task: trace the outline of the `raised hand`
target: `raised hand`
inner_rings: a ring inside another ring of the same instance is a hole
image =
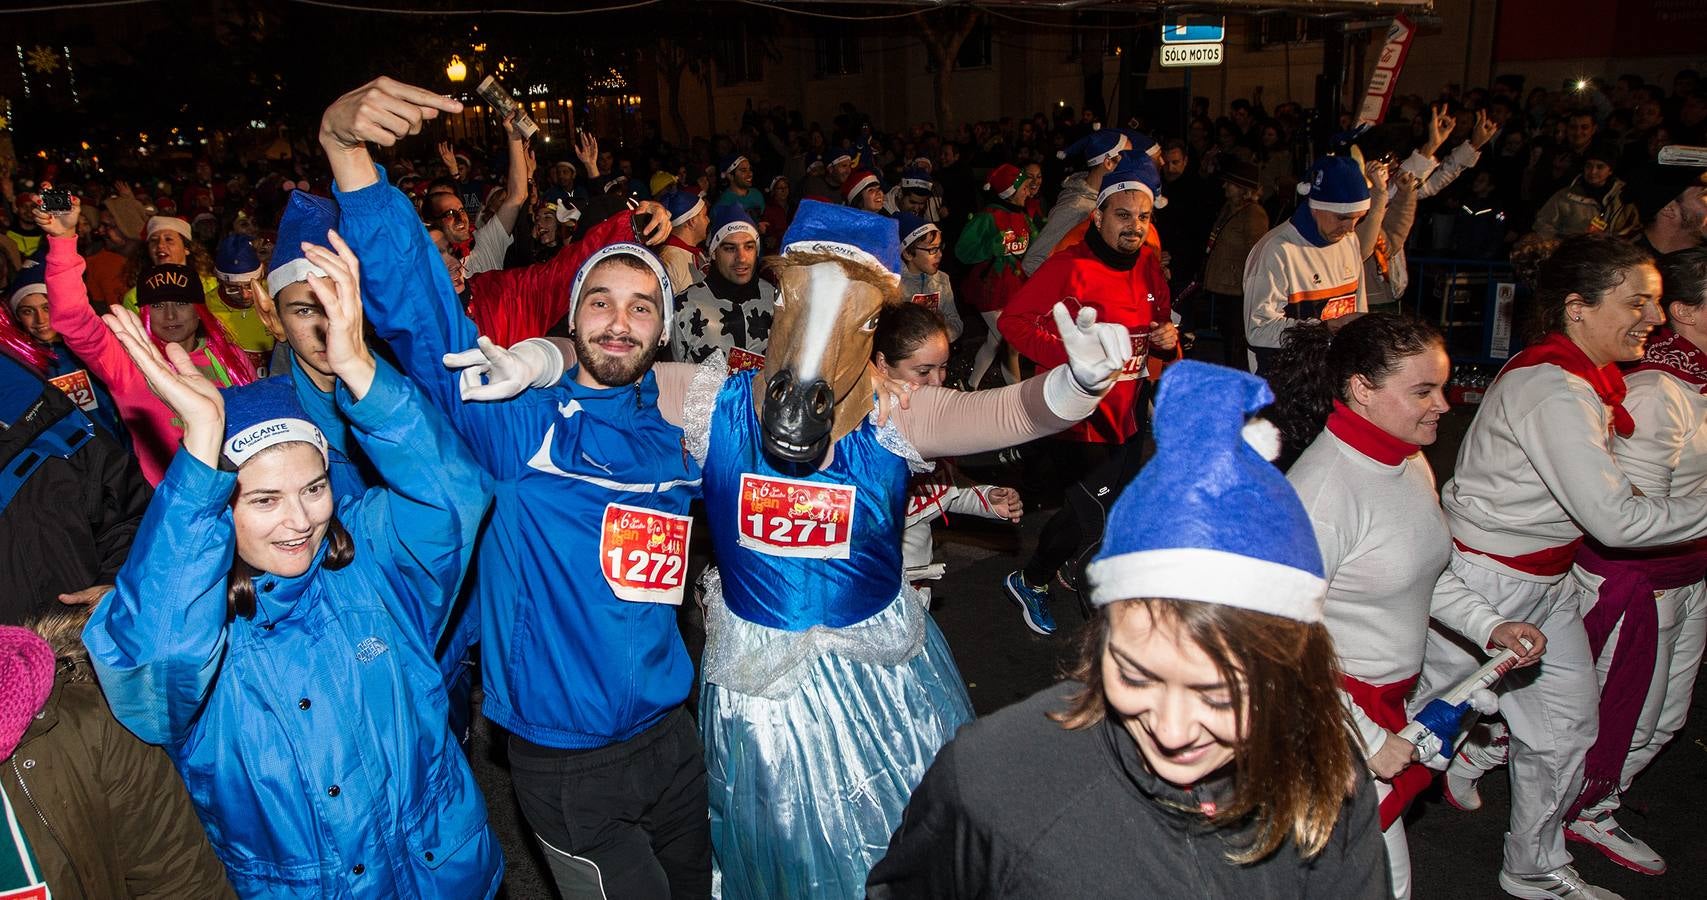
[[[656,246],[662,244],[670,236],[672,229],[671,217],[666,209],[659,203],[652,201],[641,201],[634,212],[637,217],[646,216],[648,224],[641,236],[647,246]]]
[[[1429,122],[1429,137],[1427,147],[1430,155],[1441,146],[1450,135],[1456,126],[1456,118],[1450,114],[1446,104],[1436,104],[1431,107]]]
[[[381,76],[339,98],[323,114],[320,130],[321,140],[343,150],[352,150],[368,142],[390,147],[405,137],[419,133],[424,122],[434,119],[441,113],[457,113],[463,109],[460,102],[425,89]]]
[[[463,401],[500,401],[519,395],[530,387],[547,387],[561,379],[565,366],[562,352],[548,340],[540,338],[526,339],[509,348],[500,347],[488,337],[480,335],[475,348],[443,355],[442,361],[447,369],[459,370],[459,394]]]
[[[35,223],[47,234],[52,237],[75,236],[81,202],[79,197],[71,196],[71,210],[61,213],[47,213],[39,205],[34,208]]]
[[[1377,162],[1366,166],[1366,172],[1370,183],[1369,187],[1372,196],[1379,194],[1385,194],[1388,186],[1390,171],[1388,164]]]
[[[328,365],[358,401],[366,394],[374,378],[376,366],[364,339],[360,287],[360,264],[354,253],[335,231],[328,231],[332,250],[304,242],[301,246],[305,257],[314,265],[327,273],[325,277],[309,274],[308,283],[311,290],[321,304],[327,319],[326,350]]]
[[[1126,328],[1116,324],[1098,323],[1094,308],[1081,306],[1076,319],[1070,316],[1064,303],[1058,302],[1053,306],[1052,314],[1063,343],[1071,373],[1080,388],[1095,395],[1109,388],[1133,353],[1130,334]]]
[[[446,140],[436,143],[436,149],[439,157],[446,167],[449,175],[453,178],[458,176],[458,164],[452,144]]]
[[[1478,110],[1469,138],[1472,149],[1479,151],[1487,144],[1498,130],[1499,126],[1487,114],[1485,110]]]
[[[155,394],[183,424],[183,445],[186,451],[211,468],[218,468],[223,443],[225,420],[222,397],[218,389],[196,367],[186,351],[178,343],[167,343],[164,355],[150,338],[137,314],[116,303],[102,318]]]
[[[587,132],[581,132],[577,139],[575,151],[577,156],[582,161],[584,177],[589,180],[596,178],[599,174],[597,163],[599,152],[598,140],[595,135]]]

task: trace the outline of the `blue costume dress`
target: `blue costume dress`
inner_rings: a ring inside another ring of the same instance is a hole
[[[754,371],[727,376],[719,353],[702,365],[685,403],[690,452],[703,461],[705,501],[720,571],[707,574],[707,634],[699,716],[709,776],[712,833],[724,898],[863,897],[867,872],[883,855],[908,798],[939,749],[972,714],[971,705],[944,639],[902,576],[900,543],[910,469],[928,467],[892,425],[879,429],[869,420],[835,443],[831,465],[808,473],[782,472],[763,454],[752,394]]]

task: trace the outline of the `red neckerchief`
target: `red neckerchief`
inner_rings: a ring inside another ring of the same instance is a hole
[[[1332,411],[1326,423],[1326,428],[1343,442],[1372,459],[1386,466],[1397,466],[1410,456],[1420,450],[1420,445],[1408,443],[1393,436],[1351,409],[1339,400],[1334,400]]]
[[[1643,358],[1628,371],[1634,372],[1643,371],[1659,371],[1673,376],[1695,388],[1703,394],[1707,394],[1707,354],[1667,326],[1659,326],[1649,338]]]
[[[1576,343],[1561,332],[1552,332],[1540,341],[1527,347],[1509,362],[1502,372],[1537,365],[1549,364],[1557,366],[1587,382],[1595,391],[1602,402],[1611,408],[1613,415],[1613,427],[1618,436],[1629,437],[1634,431],[1633,419],[1623,405],[1627,390],[1623,374],[1617,365],[1611,363],[1597,368]]]

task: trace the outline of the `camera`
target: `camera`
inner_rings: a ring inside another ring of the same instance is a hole
[[[68,189],[48,189],[40,192],[39,197],[40,208],[44,211],[50,213],[62,213],[71,211],[71,197]]]

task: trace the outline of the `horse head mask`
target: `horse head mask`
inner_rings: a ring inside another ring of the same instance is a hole
[[[782,254],[766,260],[780,280],[767,357],[759,376],[764,390],[754,392],[755,409],[762,426],[764,451],[772,457],[795,464],[816,464],[834,442],[855,429],[874,407],[866,372],[877,318],[885,305],[899,302],[899,237],[895,223],[887,217],[814,201],[804,201],[783,240]]]

